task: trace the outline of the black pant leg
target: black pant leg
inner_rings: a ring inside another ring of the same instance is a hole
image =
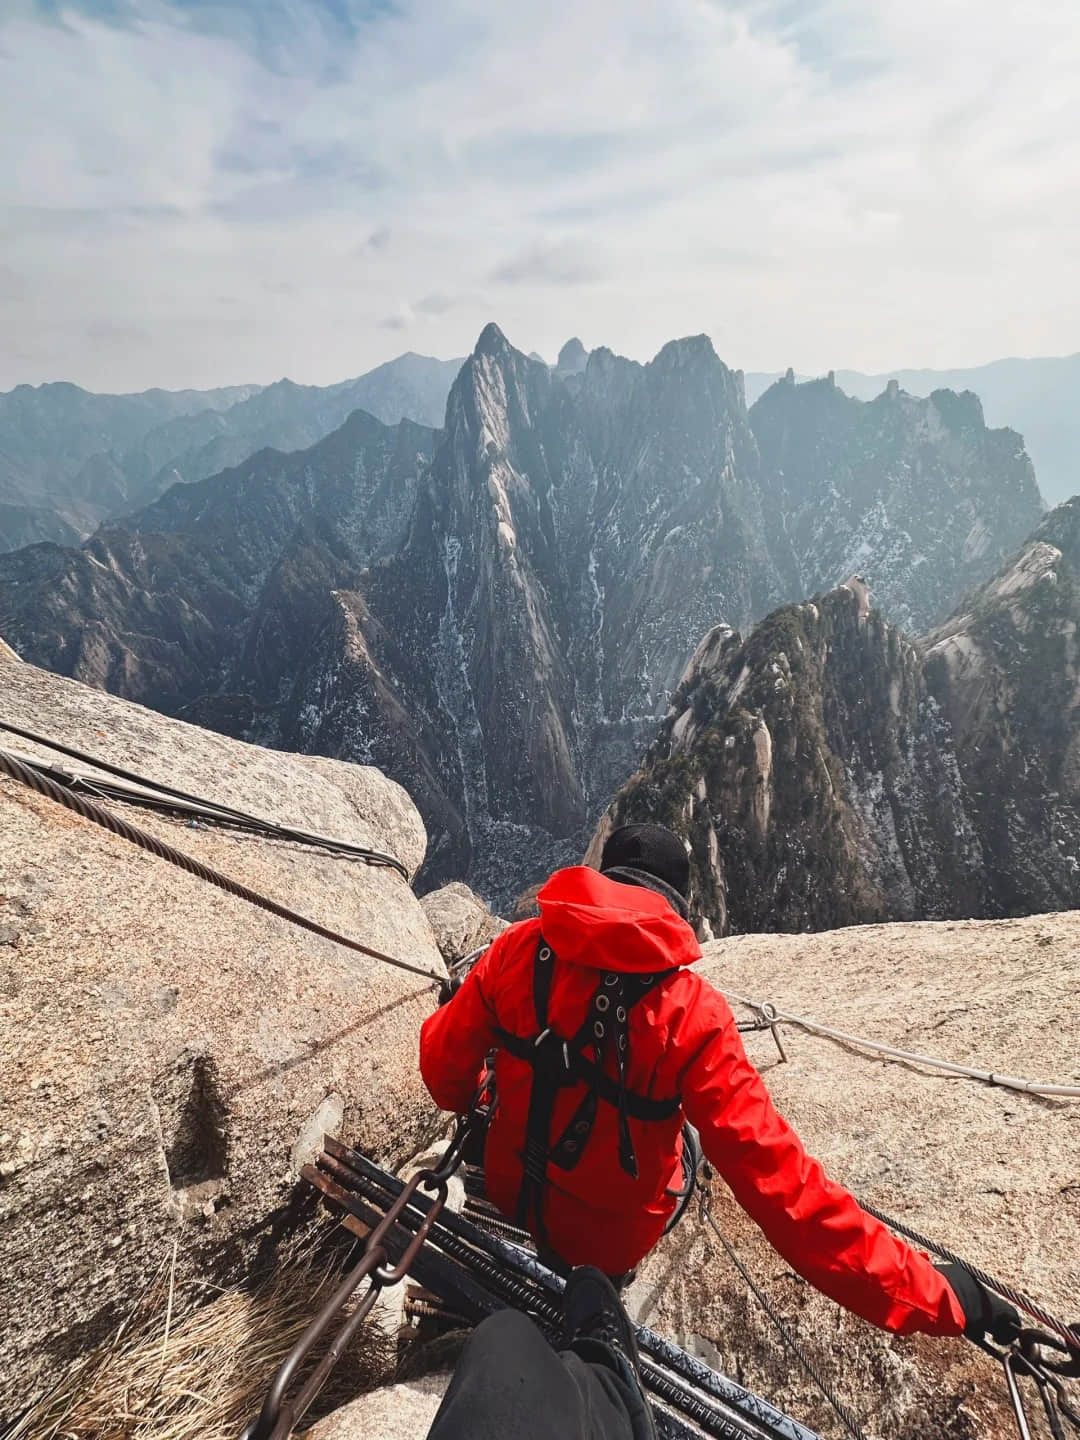
[[[557,1354],[531,1319],[508,1309],[486,1318],[468,1340],[427,1440],[643,1440],[651,1432],[639,1392],[611,1368],[586,1362],[570,1352]]]

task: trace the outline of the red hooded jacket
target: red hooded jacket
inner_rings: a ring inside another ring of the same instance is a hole
[[[681,1129],[684,1116],[700,1130],[703,1152],[772,1244],[794,1269],[824,1293],[872,1323],[895,1332],[962,1333],[964,1314],[948,1283],[921,1254],[897,1239],[823,1172],[773,1106],[763,1081],[746,1057],[732,1012],[718,991],[686,967],[701,957],[695,935],[664,898],[644,888],[617,883],[587,867],[556,871],[538,894],[541,918],[515,924],[495,940],[452,1000],[424,1022],[419,1057],[423,1079],[440,1109],[463,1113],[472,1100],[486,1054],[498,1045],[498,1029],[527,1038],[537,1033],[531,980],[540,933],[556,955],[547,1019],[558,1036],[573,1038],[588,1012],[600,971],[671,974],[630,1009],[628,1089],[653,1099],[682,1096],[682,1110],[665,1120],[629,1121],[640,1174],[632,1179],[619,1164],[617,1112],[603,1101],[579,1164],[569,1171],[549,1166],[543,1213],[548,1243],[568,1264],[593,1264],[611,1275],[631,1270],[660,1239],[681,1183]],[[496,1053],[496,1103],[486,1141],[485,1168],[489,1197],[506,1215],[516,1214],[532,1069],[502,1048]],[[581,1082],[558,1091],[550,1136],[561,1135],[585,1092]]]

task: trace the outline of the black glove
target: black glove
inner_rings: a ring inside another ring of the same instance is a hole
[[[438,994],[438,1003],[440,1007],[451,1001],[463,984],[463,979],[459,977],[453,977],[441,982]]]
[[[982,1285],[965,1266],[950,1263],[935,1266],[949,1284],[960,1304],[965,1316],[964,1334],[969,1338],[978,1341],[989,1335],[1000,1345],[1009,1345],[1017,1338],[1022,1328],[1022,1322],[1016,1309],[1008,1302]]]

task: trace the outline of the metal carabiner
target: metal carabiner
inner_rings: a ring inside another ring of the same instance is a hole
[[[1058,1337],[1032,1329],[1023,1331],[1018,1342],[1019,1350],[1025,1364],[1038,1389],[1054,1440],[1066,1440],[1062,1417],[1080,1434],[1080,1413],[1072,1404],[1064,1383],[1064,1377],[1080,1377],[1080,1349],[1063,1343]],[[1039,1352],[1044,1349],[1049,1349],[1065,1356],[1065,1360],[1052,1360]]]
[[[1072,1404],[1062,1377],[1080,1374],[1080,1354],[1053,1336],[1037,1330],[1023,1330],[1010,1348],[1001,1351],[983,1340],[975,1342],[1002,1363],[1007,1391],[1017,1423],[1020,1440],[1034,1440],[1020,1381],[1024,1376],[1035,1384],[1053,1440],[1067,1440],[1063,1419],[1080,1435],[1080,1414]],[[1064,1362],[1047,1361],[1039,1352],[1044,1346],[1070,1357]]]

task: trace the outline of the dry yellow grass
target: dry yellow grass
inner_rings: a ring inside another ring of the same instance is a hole
[[[259,1410],[272,1374],[340,1278],[340,1268],[320,1248],[326,1225],[308,1236],[280,1266],[256,1284],[228,1289],[211,1298],[178,1295],[173,1285],[171,1256],[166,1258],[110,1344],[90,1353],[8,1433],[7,1440],[234,1440]],[[337,1368],[310,1419],[384,1381],[394,1371],[395,1339],[367,1324]]]

